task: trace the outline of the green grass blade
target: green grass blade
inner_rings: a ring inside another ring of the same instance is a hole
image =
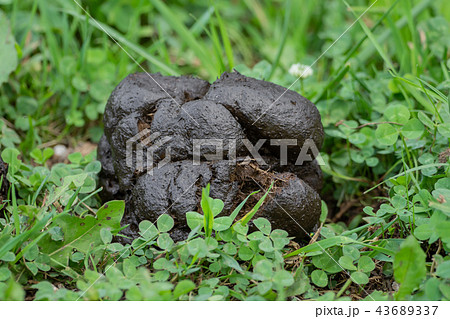
[[[344,73],[342,76],[343,77],[347,71],[343,70],[350,67],[346,64],[350,59],[361,46],[365,41],[369,37],[365,34],[355,46],[347,53],[341,66],[336,72],[338,75],[330,80],[323,90],[322,89],[313,102],[316,103],[322,99],[326,93],[328,89],[334,85],[335,81],[339,81],[338,79],[344,71]],[[391,12],[396,5],[400,0],[396,0],[382,16],[374,25],[371,29],[372,32],[374,32],[385,18],[388,17]],[[365,61],[365,59],[360,59],[361,61]]]
[[[239,222],[243,225],[245,225],[251,220],[258,210],[263,203],[265,199],[269,193],[273,186],[274,182],[273,181],[269,188],[266,192],[257,203],[250,211],[250,212],[245,215],[242,219],[237,222]]]
[[[390,180],[395,179],[401,176],[403,176],[409,173],[410,173],[424,169],[434,167],[449,166],[450,164],[446,163],[431,163],[433,164],[429,164],[423,165],[409,169],[390,178],[385,180],[378,184],[365,191],[364,194],[368,193],[369,192],[383,184]]]
[[[349,65],[345,65],[344,67],[340,69],[336,76],[332,77],[325,87],[322,89],[316,98],[314,98],[314,103],[316,103],[322,99],[325,95],[329,89],[333,88],[336,85],[340,83],[340,82],[344,77],[347,73],[349,71],[350,67]]]
[[[394,66],[391,60],[387,54],[386,54],[381,46],[375,37],[372,32],[367,26],[362,19],[359,19],[358,22],[368,38],[376,49],[387,65],[392,71],[396,73],[395,67]],[[355,18],[359,18],[358,17],[348,3],[344,1],[346,4],[348,9],[354,14]]]
[[[21,234],[12,238],[7,242],[3,245],[1,246],[0,251],[0,258],[1,258],[8,252],[18,247],[32,236],[38,233],[42,230],[49,220],[51,216],[49,213],[49,215],[43,218],[38,222],[30,229],[21,233]]]
[[[189,30],[192,34],[196,36],[200,34],[210,20],[212,15],[213,14],[215,10],[212,6],[208,8],[202,15],[193,25]]]
[[[50,176],[51,175],[47,175],[42,182],[39,187],[34,194],[32,200],[31,205],[35,205],[36,203],[37,198],[40,193],[42,189],[45,185],[47,181]]]
[[[172,28],[180,37],[183,41],[187,42],[189,46],[200,60],[211,76],[215,76],[217,72],[213,61],[208,53],[208,49],[200,44],[200,43],[192,34],[180,20],[170,9],[166,4],[159,0],[150,0],[150,1],[166,20],[166,21]]]
[[[13,262],[14,264],[18,262],[26,252],[39,242],[48,232],[48,230],[41,232],[35,239],[28,244],[16,255],[16,259]]]
[[[255,191],[249,195],[237,206],[229,217],[233,220],[235,219],[247,201],[251,196],[259,192],[260,191]]]
[[[395,251],[382,247],[379,246],[362,243],[360,243],[360,244],[377,252],[379,252],[388,255],[393,256],[395,255]]]
[[[311,244],[294,251],[284,256],[284,258],[288,258],[294,256],[304,253],[304,254],[312,252],[321,251],[322,251],[328,248],[339,245],[357,243],[361,243],[357,241],[348,237],[342,236],[335,236],[337,237],[327,238],[322,240]]]
[[[16,235],[17,237],[20,233],[20,219],[18,211],[16,195],[15,186],[14,184],[11,184],[11,188],[12,208],[13,212],[12,214],[14,219],[14,223]]]
[[[79,206],[90,198],[94,196],[103,190],[103,187],[100,187],[100,188],[90,194],[82,199],[83,200],[80,200],[74,208],[73,210],[75,211]]]
[[[203,211],[204,217],[204,223],[205,235],[206,237],[210,237],[212,233],[214,218],[213,213],[211,207],[211,200],[212,200],[209,196],[210,189],[210,185],[208,183],[207,187],[203,188],[202,191],[201,207]]]
[[[162,62],[158,59],[148,53],[144,48],[129,41],[122,35],[117,31],[109,26],[98,21],[95,21],[85,16],[73,11],[67,10],[61,10],[61,11],[78,18],[81,20],[86,21],[92,26],[97,29],[101,31],[106,30],[113,39],[129,48],[155,66],[162,71],[170,75],[180,75],[179,71],[166,64]]]
[[[446,96],[440,91],[432,85],[425,81],[419,78],[416,79],[421,82],[421,83],[429,88],[429,89],[433,91],[431,92],[428,90],[423,90],[424,94],[426,91],[429,95],[434,97],[442,102],[446,104],[448,104],[449,100],[447,96]],[[434,95],[433,93],[434,91]]]
[[[428,8],[432,4],[434,0],[423,0],[414,7],[411,14],[414,19],[416,17]],[[370,58],[373,54],[375,49],[373,46],[370,46],[361,51],[357,58],[361,61],[365,61]],[[391,35],[391,30],[388,29],[382,33],[377,39],[377,43],[383,43],[388,40]],[[403,17],[395,23],[396,28],[400,29],[407,25],[407,17]]]
[[[217,68],[219,69],[219,73],[221,73],[225,71],[226,70],[224,62],[222,56],[222,50],[221,45],[218,34],[217,33],[216,28],[212,22],[210,25],[210,31],[208,32],[207,33],[211,40],[213,44],[215,54],[218,65]]]
[[[79,187],[71,197],[68,202],[62,214],[68,213],[69,212],[71,208],[73,203],[77,197],[81,189],[81,187]]]

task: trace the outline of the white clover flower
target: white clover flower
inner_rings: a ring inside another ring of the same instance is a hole
[[[299,78],[306,78],[313,75],[313,71],[311,67],[307,65],[302,65],[304,64],[296,63],[298,64],[294,64],[290,67],[289,72],[290,74]]]

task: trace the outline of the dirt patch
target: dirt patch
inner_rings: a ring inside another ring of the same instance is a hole
[[[316,161],[307,161],[302,165],[294,165],[305,140],[312,140],[319,149],[322,145],[323,131],[318,111],[312,103],[297,93],[271,83],[246,77],[236,72],[223,74],[214,84],[190,77],[166,77],[159,74],[133,74],[124,79],[112,93],[105,110],[105,134],[99,143],[98,156],[103,166],[100,182],[104,189],[102,195],[105,200],[124,198],[127,204],[124,222],[131,225],[123,233],[135,238],[139,222],[145,219],[154,221],[162,214],[169,213],[175,220],[174,240],[184,239],[188,231],[184,214],[189,211],[198,211],[202,187],[211,184],[211,197],[223,199],[227,214],[252,192],[261,191],[249,200],[243,211],[248,212],[274,181],[274,186],[266,202],[257,215],[269,218],[274,228],[286,229],[293,237],[301,238],[314,229],[320,214],[320,198],[318,194],[322,186],[322,173]],[[287,163],[280,163],[281,147],[269,139],[287,139],[297,141],[297,145],[287,144]],[[252,159],[248,144],[255,145],[261,140],[267,141],[257,149],[264,161]],[[207,140],[197,150],[195,142],[200,140]],[[222,151],[221,156],[213,157],[219,147]],[[130,147],[130,141],[139,144]]]

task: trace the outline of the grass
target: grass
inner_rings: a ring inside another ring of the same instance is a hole
[[[0,224],[0,300],[121,300],[369,300],[449,300],[450,203],[449,145],[450,135],[449,84],[450,4],[444,0],[379,1],[313,65],[313,75],[296,82],[292,87],[315,103],[321,114],[326,136],[321,155],[326,162],[321,227],[310,242],[289,244],[285,232],[273,230],[265,219],[256,219],[257,231],[250,233],[246,224],[259,207],[246,213],[245,222],[217,216],[221,199],[212,199],[205,188],[202,199],[205,215],[189,212],[188,222],[193,232],[186,242],[174,243],[168,234],[174,222],[166,218],[154,225],[144,222],[140,224],[141,236],[130,245],[121,245],[111,240],[121,229],[116,221],[99,230],[79,225],[108,217],[119,221],[123,212],[122,202],[114,201],[106,208],[99,199],[97,181],[100,167],[94,153],[84,156],[74,151],[87,143],[97,144],[103,132],[101,117],[110,91],[129,73],[145,70],[170,75],[191,74],[213,82],[224,71],[235,69],[246,75],[264,79],[288,87],[297,79],[287,71],[293,63],[311,64],[339,37],[372,2],[364,0],[344,1],[244,1],[236,3],[180,0],[170,3],[158,0],[78,1],[95,20],[90,18],[74,1],[3,1],[0,7],[0,145],[3,160],[9,164],[8,178],[10,185]],[[58,163],[52,148],[64,144],[72,154],[62,163]],[[83,236],[94,238],[95,247],[87,246]]]

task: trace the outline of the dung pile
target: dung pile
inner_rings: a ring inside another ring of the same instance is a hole
[[[4,206],[6,206],[6,202],[8,198],[8,194],[9,184],[7,178],[8,167],[6,163],[4,163],[0,155],[0,217],[2,217],[4,213]]]
[[[265,217],[272,223],[272,227],[286,230],[293,237],[301,238],[314,229],[320,216],[321,206],[319,192],[322,186],[322,173],[316,161],[304,161],[301,166],[296,160],[303,155],[302,146],[312,142],[319,150],[323,140],[323,128],[318,110],[310,101],[295,92],[271,83],[246,77],[236,72],[224,74],[212,84],[202,80],[186,76],[176,77],[139,73],[129,75],[113,90],[106,107],[104,117],[105,133],[99,144],[98,157],[102,164],[100,182],[104,189],[102,195],[104,199],[126,199],[124,223],[131,225],[122,232],[131,237],[137,236],[139,222],[146,219],[154,222],[161,214],[167,213],[175,219],[175,226],[171,236],[176,240],[184,239],[189,231],[185,216],[187,211],[200,211],[201,188],[211,183],[211,197],[223,199],[225,205],[224,213],[229,214],[247,195],[256,190],[262,190],[247,206],[251,206],[274,181],[274,186],[265,203],[255,217]]]

